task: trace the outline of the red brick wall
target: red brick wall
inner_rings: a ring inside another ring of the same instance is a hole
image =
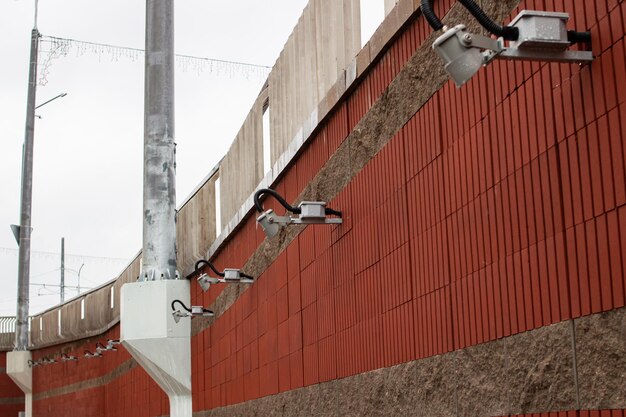
[[[6,374],[6,352],[0,352],[0,417],[16,417],[19,411],[24,411],[24,404],[5,404],[4,402],[14,401],[14,399],[23,398],[23,393]]]
[[[246,292],[211,327],[192,338],[194,412],[224,406],[463,348],[588,314],[625,306],[626,184],[624,165],[626,128],[626,86],[624,30],[626,3],[615,0],[590,1],[524,1],[523,8],[568,11],[573,17],[569,27],[593,30],[596,61],[590,66],[495,62],[460,90],[446,83],[329,205],[345,212],[343,227],[307,227]],[[293,202],[369,110],[430,31],[421,17],[408,27],[343,104],[338,107],[275,188]],[[36,401],[37,415],[48,416],[80,406],[84,416],[162,415],[167,412],[166,398],[141,369],[136,368],[104,386]],[[35,369],[35,393],[105,375],[130,358],[122,349],[103,358]],[[217,267],[242,266],[266,237],[250,216],[214,259]],[[207,294],[192,285],[193,304],[211,305],[223,289],[214,285]],[[623,411],[543,414],[539,416],[623,417]],[[36,354],[42,356],[59,351],[58,345]],[[436,7],[447,9],[451,1],[442,1]]]
[[[107,339],[119,339],[119,326],[116,326],[104,335],[67,346],[54,346],[33,352],[33,359],[38,360],[45,357],[56,357],[57,363],[33,368],[33,389],[34,393],[33,414],[38,417],[58,417],[62,411],[82,416],[95,417],[109,416],[113,417],[134,416],[160,416],[168,413],[168,398],[138,365],[116,377],[111,374],[124,365],[133,358],[122,346],[118,346],[118,352],[105,352],[103,358],[84,359],[85,350],[95,352],[97,342],[106,345]],[[79,361],[61,362],[59,358],[61,351],[78,357]],[[67,387],[71,387],[68,393],[60,391]]]
[[[208,368],[212,375],[194,385],[195,410],[222,406],[474,345],[576,317],[625,306],[623,252],[626,247],[626,197],[623,138],[626,127],[623,21],[626,10],[623,2],[528,2],[523,7],[568,11],[574,16],[571,27],[592,29],[597,60],[592,66],[495,62],[459,91],[450,82],[438,92],[329,205],[346,213],[346,224],[340,228],[308,227],[241,299],[194,343],[195,375]],[[410,26],[314,140],[276,188],[292,202],[365,113],[428,32],[422,19]],[[251,219],[215,260],[218,265],[242,265],[263,237]],[[219,290],[204,297],[197,288],[193,298],[206,304],[213,301]]]

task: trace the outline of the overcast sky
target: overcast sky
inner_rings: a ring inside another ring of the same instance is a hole
[[[38,105],[62,92],[68,95],[39,109],[35,127],[31,283],[58,284],[60,275],[60,239],[65,236],[66,260],[66,286],[77,286],[77,272],[81,267],[81,287],[94,287],[115,277],[142,247],[143,57],[84,47],[69,49],[67,56],[49,61],[45,79],[36,92]],[[177,199],[180,204],[224,155],[246,116],[264,81],[258,74],[228,66],[198,67],[188,62],[176,66]],[[16,315],[17,245],[8,225],[19,224],[22,149],[25,122],[30,34],[33,24],[34,0],[0,0],[0,126],[2,162],[0,166],[0,316]],[[308,0],[181,0],[176,2],[176,53],[272,66]],[[42,35],[139,48],[144,46],[145,1],[125,0],[39,0],[38,28]],[[366,41],[383,18],[384,0],[362,0],[363,37]],[[32,286],[30,314],[35,314],[59,302],[58,288]],[[41,42],[40,75],[51,43]],[[75,290],[67,289],[66,299],[76,294]]]

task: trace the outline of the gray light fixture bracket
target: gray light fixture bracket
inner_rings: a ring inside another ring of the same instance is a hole
[[[181,318],[190,317],[210,317],[215,316],[213,312],[205,309],[201,306],[191,306],[191,312],[185,311],[175,310],[172,314],[176,323],[178,323]]]
[[[247,284],[252,284],[254,280],[242,274],[241,270],[237,269],[227,268],[224,271],[224,277],[212,277],[205,273],[200,275],[197,280],[199,284],[204,292],[208,291],[211,285],[222,283],[230,284],[234,283]]]
[[[520,34],[517,41],[511,41],[507,48],[502,38],[495,39],[482,35],[468,32],[465,25],[458,25],[445,31],[433,44],[433,48],[438,53],[445,63],[445,68],[458,87],[466,83],[482,66],[486,66],[495,59],[537,61],[567,63],[588,63],[594,60],[593,53],[589,51],[568,50],[571,44],[568,38],[568,32],[566,26],[570,16],[566,13],[534,11],[524,10],[509,25],[518,28]]]
[[[302,201],[298,207],[301,211],[300,216],[279,216],[271,209],[264,212],[257,218],[257,222],[262,226],[268,237],[272,237],[277,234],[280,228],[286,226],[294,224],[303,224],[307,225],[316,224],[342,224],[342,218],[333,218],[329,217],[325,214],[326,202],[318,202]]]

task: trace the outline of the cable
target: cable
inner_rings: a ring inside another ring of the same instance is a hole
[[[271,189],[260,189],[255,193],[254,198],[254,204],[256,209],[259,213],[263,213],[263,207],[260,201],[261,195],[268,194],[275,198],[286,210],[295,214],[301,214],[301,208],[296,208],[290,205],[275,191]]]
[[[487,31],[506,40],[513,41],[517,40],[519,37],[519,29],[511,26],[503,26],[499,25],[490,18],[487,15],[473,0],[458,0],[476,19]]]
[[[199,272],[199,268],[200,269],[202,264],[205,264],[205,266],[209,266],[212,271],[216,274],[221,277],[225,277],[225,273],[223,272],[218,271],[211,262],[210,262],[206,260],[203,259],[199,260],[195,263],[194,272],[195,273]]]
[[[473,0],[458,0],[476,19],[487,31],[506,40],[513,41],[517,40],[519,37],[519,29],[511,26],[503,26],[499,25],[490,18],[487,15]],[[433,0],[422,0],[421,7],[424,15],[428,22],[434,30],[441,30],[443,27],[441,20],[437,17],[432,9],[431,2]]]
[[[436,31],[442,30],[444,26],[440,19],[437,17],[432,8],[431,1],[433,0],[422,0],[421,5],[421,9],[422,13],[431,27]]]
[[[332,215],[340,217],[342,217],[342,213],[343,212],[339,211],[329,208],[325,208],[325,214],[328,215]]]
[[[177,299],[176,299],[172,301],[171,306],[172,310],[176,311],[175,310],[175,307],[174,307],[176,303],[180,304],[187,312],[191,313],[192,311],[191,309],[186,306],[185,305],[183,302]]]
[[[240,276],[244,278],[251,279],[249,280],[254,280],[254,277],[251,276],[240,271]]]
[[[92,259],[96,260],[128,262],[130,260],[127,258],[122,258],[106,257],[96,256],[77,254],[69,254],[65,253],[66,262],[68,258]],[[61,254],[57,252],[31,251],[31,255],[40,255],[53,256],[57,257]],[[0,247],[0,252],[10,252],[15,253],[19,252],[19,249],[10,248],[4,247]]]
[[[573,45],[573,44],[582,43],[586,43],[588,44],[592,42],[591,33],[592,32],[580,32],[573,30],[569,30],[567,33],[568,37],[568,41]]]

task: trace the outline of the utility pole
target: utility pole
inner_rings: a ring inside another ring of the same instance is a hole
[[[65,297],[65,276],[64,278],[65,270],[65,265],[64,256],[65,252],[64,237],[62,237],[61,240],[61,263],[60,272],[61,272],[60,279],[60,301],[61,305],[64,301]]]
[[[6,373],[25,394],[24,403],[24,413],[19,413],[27,417],[32,417],[32,369],[29,364],[33,357],[29,349],[29,304],[30,276],[31,220],[33,165],[33,150],[34,140],[36,89],[37,79],[39,34],[37,27],[38,0],[35,0],[35,17],[31,37],[26,123],[23,150],[20,219],[20,226],[11,226],[18,239],[19,250],[18,271],[18,298],[16,320],[16,333],[15,350],[6,354]]]
[[[121,290],[120,315],[120,339],[125,347],[150,376],[168,394],[170,405],[168,414],[172,417],[192,417],[191,374],[191,320],[177,323],[171,307],[173,302],[190,303],[190,281],[177,278],[176,263],[176,219],[174,113],[174,0],[146,0],[146,47],[145,78],[143,232],[142,267],[139,282],[125,283]]]
[[[35,25],[31,33],[31,42],[26,122],[23,150],[21,206],[19,233],[18,288],[18,298],[16,324],[16,351],[27,351],[29,343],[29,331],[28,327],[29,309],[30,250],[31,246],[31,230],[33,159],[36,90],[37,78],[38,43],[40,35]]]
[[[174,121],[174,13],[173,0],[147,0],[146,5],[146,46],[145,79],[144,148],[144,205],[142,269],[139,281],[171,280],[176,279],[176,207]]]

